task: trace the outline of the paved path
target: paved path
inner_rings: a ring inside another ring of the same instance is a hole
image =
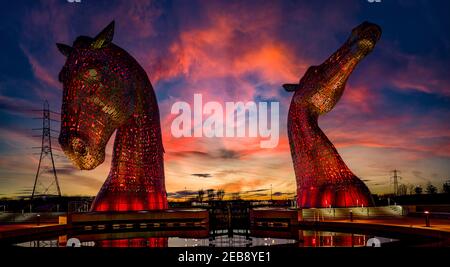
[[[16,230],[21,229],[31,228],[44,227],[54,225],[58,225],[56,224],[40,224],[38,227],[37,224],[7,224],[5,225],[0,225],[0,232]]]
[[[401,217],[397,218],[393,218],[371,219],[363,219],[353,220],[353,223],[379,224],[398,226],[411,227],[427,229],[432,230],[437,230],[441,231],[450,232],[450,220],[442,219],[438,219],[430,218],[430,227],[425,227],[425,218],[413,217]],[[331,220],[337,222],[351,222],[348,220]]]

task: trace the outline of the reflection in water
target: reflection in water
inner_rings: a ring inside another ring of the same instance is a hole
[[[24,243],[18,244],[19,246],[32,247],[57,247],[58,245],[58,240],[34,240]]]
[[[309,231],[299,230],[299,240],[303,241],[301,245],[305,247],[357,247],[366,246],[366,242],[370,237],[363,235],[351,234],[345,233],[325,232]]]
[[[227,235],[223,235],[221,236],[216,236],[215,238],[203,239],[176,238],[169,238],[169,247],[207,247],[205,246],[214,247],[253,247],[266,246],[289,245],[294,245],[297,241],[293,239],[262,238],[255,237],[251,237],[240,235],[235,235],[231,237]]]
[[[46,240],[35,240],[18,244],[18,246],[37,247],[65,247],[69,238],[76,238],[80,240],[81,246],[92,247],[245,247],[278,246],[321,247],[358,247],[365,246],[368,240],[371,236],[347,233],[327,232],[304,230],[296,230],[291,232],[269,231],[259,232],[255,231],[248,235],[237,234],[229,235],[226,233],[215,235],[206,236],[199,234],[196,238],[195,235],[183,235],[181,230],[178,235],[159,237],[165,233],[145,232],[105,233],[97,234],[86,234],[71,236],[65,235]],[[396,240],[377,237],[383,243],[388,243]]]
[[[96,242],[96,246],[101,247],[168,247],[168,239],[170,238],[164,237],[160,237],[156,238],[134,238],[126,239],[104,240],[100,240]]]

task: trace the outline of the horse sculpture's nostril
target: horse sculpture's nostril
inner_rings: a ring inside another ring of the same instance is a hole
[[[377,42],[380,38],[381,34],[381,29],[378,25],[369,23],[365,27],[361,29],[358,35],[359,35],[359,39],[369,39],[373,42]]]

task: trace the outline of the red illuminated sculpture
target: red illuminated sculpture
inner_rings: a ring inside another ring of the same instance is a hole
[[[366,185],[357,177],[350,170],[343,161],[336,149],[318,126],[318,117],[332,110],[342,95],[348,78],[358,63],[373,50],[381,35],[381,28],[374,24],[365,22],[355,28],[346,42],[320,66],[310,66],[298,84],[283,84],[284,89],[295,92],[290,105],[288,117],[288,133],[297,184],[297,201],[298,207],[310,208],[315,207],[335,207],[370,206],[374,204],[370,192]]]
[[[72,45],[57,44],[58,50],[68,58],[59,75],[59,79],[64,86],[61,116],[61,127],[59,142],[64,152],[76,166],[83,170],[92,170],[103,162],[105,157],[105,147],[113,132],[117,129],[110,172],[106,180],[91,207],[91,211],[129,211],[167,209],[163,157],[164,152],[161,135],[159,111],[155,94],[151,84],[144,70],[131,55],[124,50],[112,43],[114,31],[114,21],[94,38],[79,36]]]

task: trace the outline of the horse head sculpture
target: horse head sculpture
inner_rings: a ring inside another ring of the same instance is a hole
[[[79,36],[72,45],[57,44],[59,51],[68,58],[59,75],[59,79],[64,88],[61,115],[61,127],[59,142],[65,154],[80,170],[92,170],[104,161],[106,144],[117,128],[112,163],[109,175],[91,207],[92,211],[121,211],[163,209],[167,208],[167,201],[164,177],[163,150],[158,104],[153,88],[144,70],[131,55],[121,48],[112,43],[114,32],[114,22],[112,22],[94,38]]]
[[[367,206],[374,205],[370,192],[365,184],[351,172],[342,159],[333,145],[318,126],[318,117],[332,110],[343,94],[347,80],[358,63],[373,50],[381,35],[381,28],[377,25],[368,22],[364,22],[352,30],[350,37],[338,50],[319,66],[310,66],[298,84],[283,84],[286,91],[294,92],[288,114],[288,133],[297,184],[297,199],[299,207],[333,207]]]

